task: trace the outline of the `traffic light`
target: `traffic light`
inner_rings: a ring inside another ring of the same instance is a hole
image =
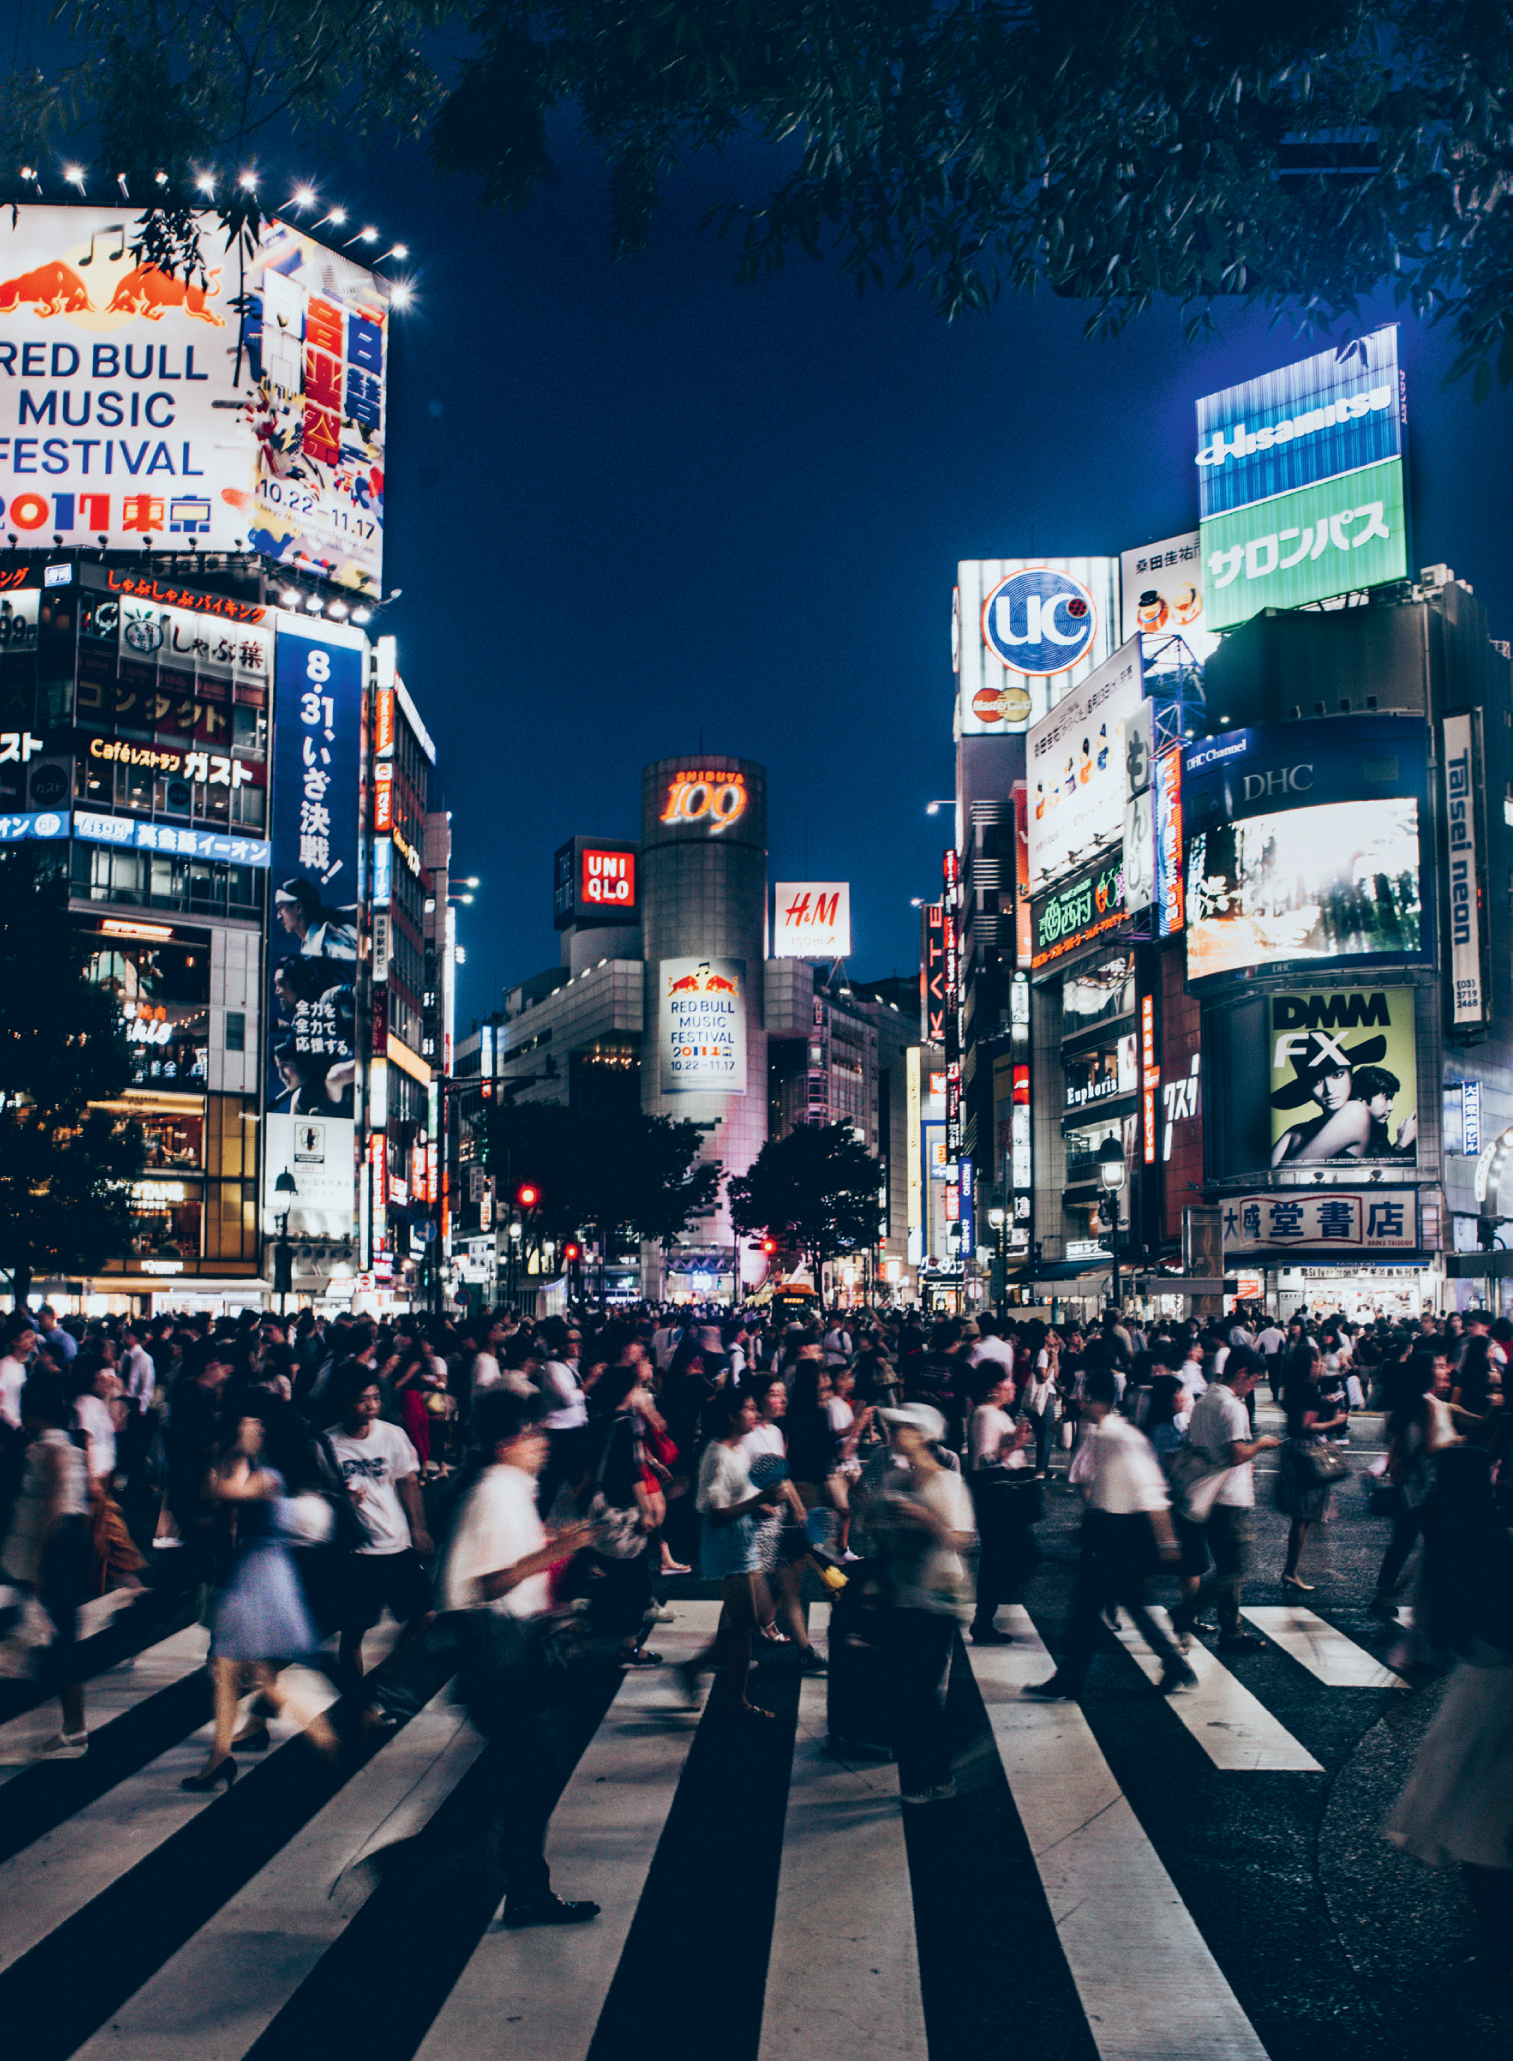
[[[523,1211],[535,1208],[540,1202],[540,1189],[530,1182],[522,1182],[516,1190],[516,1202]]]
[[[766,1237],[761,1242],[761,1250],[764,1254],[769,1256],[775,1253],[777,1249],[776,1241],[770,1237]]]
[[[578,1261],[581,1256],[581,1246],[575,1242],[569,1241],[563,1245],[563,1255],[565,1262],[570,1265]]]

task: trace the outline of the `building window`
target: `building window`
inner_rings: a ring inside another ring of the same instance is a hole
[[[87,964],[88,978],[114,995],[131,1052],[133,1084],[139,1087],[200,1087],[207,1077],[210,1028],[210,948],[208,934],[203,943],[136,943],[112,940],[92,951]],[[106,853],[112,858],[139,856]]]
[[[246,1020],[244,1011],[227,1011],[225,1022],[225,1048],[227,1052],[243,1053],[245,1049]]]

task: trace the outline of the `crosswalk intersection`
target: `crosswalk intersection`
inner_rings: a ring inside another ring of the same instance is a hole
[[[752,1745],[733,1746],[717,1713],[680,1709],[666,1668],[627,1674],[584,1739],[554,1816],[548,1855],[563,1893],[593,1895],[605,1908],[596,1925],[566,1932],[504,1931],[477,1837],[499,1779],[443,1680],[427,1683],[397,1734],[330,1773],[287,1725],[232,1792],[205,1798],[178,1787],[205,1753],[204,1712],[183,1700],[201,1686],[205,1634],[194,1626],[150,1640],[91,1684],[92,1754],[69,1768],[5,1766],[0,1798],[0,2023],[27,2025],[29,2056],[213,2061],[328,2048],[334,2027],[360,2027],[368,2061],[447,2061],[498,2050],[546,2061],[677,2060],[715,2045],[756,2061],[955,2061],[956,2055],[1019,2051],[1016,2028],[1040,2027],[1037,2050],[1114,2061],[1259,2061],[1408,2053],[1389,2027],[1330,2028],[1276,2002],[1226,1935],[1221,1857],[1203,1845],[1252,1820],[1255,1868],[1275,1868],[1278,1896],[1348,1744],[1412,1707],[1415,1695],[1379,1654],[1313,1609],[1254,1605],[1246,1614],[1269,1646],[1233,1667],[1196,1646],[1197,1691],[1166,1700],[1148,1682],[1160,1669],[1128,1630],[1099,1663],[1085,1705],[1026,1701],[1021,1690],[1050,1672],[1059,1614],[1038,1604],[1002,1613],[1012,1645],[959,1648],[951,1689],[960,1792],[954,1802],[905,1813],[891,1763],[837,1760],[826,1750],[826,1685],[773,1663],[762,1679],[779,1721]],[[669,1667],[708,1638],[718,1606],[689,1599],[659,1642]],[[42,1713],[0,1724],[0,1755],[17,1762]],[[334,1701],[330,1681],[312,1673],[304,1686],[312,1708]],[[812,1605],[812,1632],[824,1645],[828,1609]]]

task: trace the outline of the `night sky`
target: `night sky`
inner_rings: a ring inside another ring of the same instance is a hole
[[[953,791],[949,606],[957,558],[1117,551],[1196,525],[1194,397],[1323,346],[1242,310],[1221,314],[1222,340],[1189,348],[1174,308],[1152,314],[1114,343],[1083,343],[1084,310],[1042,295],[948,326],[917,291],[858,297],[839,272],[800,258],[783,278],[738,287],[733,246],[696,229],[705,204],[761,185],[761,160],[707,161],[673,191],[648,258],[610,263],[602,179],[564,131],[560,180],[520,219],[483,214],[465,182],[434,180],[417,154],[362,153],[333,173],[321,152],[291,154],[285,168],[411,247],[417,305],[397,319],[389,389],[386,586],[405,589],[385,618],[400,638],[401,667],[433,732],[454,832],[454,871],[483,881],[474,907],[460,911],[459,1031],[500,1003],[500,989],[558,960],[551,920],[551,852],[572,833],[636,836],[641,764],[699,747],[757,758],[769,768],[771,877],[852,881],[855,973],[866,978],[917,964],[917,916],[908,898],[935,890],[947,818],[927,819],[923,804]],[[1513,406],[1503,393],[1476,408],[1467,382],[1443,391],[1451,339],[1406,324],[1413,566],[1447,561],[1489,605],[1493,635],[1513,636],[1513,578],[1503,500],[1513,449]],[[1358,327],[1393,318],[1385,298]]]

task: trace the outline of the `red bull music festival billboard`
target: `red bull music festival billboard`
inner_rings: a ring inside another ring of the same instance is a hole
[[[141,261],[142,212],[128,208],[23,206],[0,216],[0,529],[33,546],[103,544],[112,549],[254,550],[273,560],[376,594],[382,582],[388,283],[277,219],[266,220],[245,271],[210,214],[199,218],[199,257],[184,273],[169,274]]]
[[[745,1095],[747,1075],[746,1029],[747,969],[744,958],[681,958],[659,961],[659,1010],[660,1083],[663,1094],[702,1093]]]

